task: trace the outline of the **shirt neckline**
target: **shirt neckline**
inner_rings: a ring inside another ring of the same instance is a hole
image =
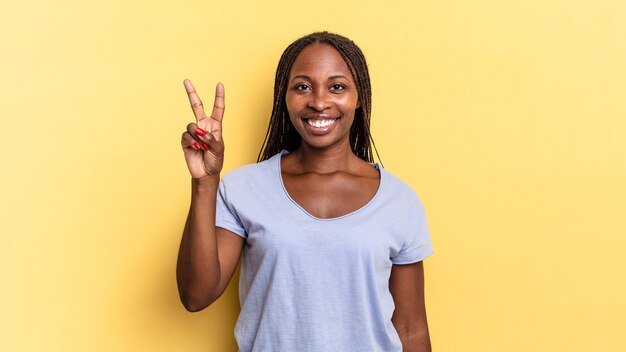
[[[322,218],[314,216],[293,199],[286,189],[282,176],[281,162],[282,156],[290,153],[286,149],[277,154],[276,163],[276,168],[279,181],[284,194],[292,204],[293,204],[298,208],[307,216],[318,221],[335,221],[349,217],[358,213],[369,207],[379,197],[385,181],[384,170],[378,163],[371,163],[379,172],[379,185],[373,197],[365,204],[361,207],[351,212],[337,217],[329,218]]]

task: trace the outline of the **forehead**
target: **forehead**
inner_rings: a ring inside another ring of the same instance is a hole
[[[348,66],[342,56],[333,46],[322,43],[313,43],[302,50],[297,57],[291,69],[290,76],[292,77],[296,75],[303,74],[309,76],[317,75],[324,76],[331,76],[340,74],[345,76],[349,79],[352,79],[352,74]]]

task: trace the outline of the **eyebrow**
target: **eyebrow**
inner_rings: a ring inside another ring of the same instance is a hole
[[[311,80],[312,79],[308,76],[303,74],[298,74],[293,77],[291,81],[295,80],[295,79],[299,78],[307,80]],[[335,75],[331,76],[327,79],[332,80],[342,78],[348,80],[348,78],[344,75]]]

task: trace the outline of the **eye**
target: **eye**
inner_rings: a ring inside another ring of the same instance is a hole
[[[307,84],[301,83],[299,83],[293,88],[297,91],[306,91],[310,90],[310,88]]]
[[[345,88],[345,86],[339,83],[335,83],[330,86],[331,91],[339,92],[344,90]]]

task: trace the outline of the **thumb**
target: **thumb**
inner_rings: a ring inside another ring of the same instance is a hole
[[[211,151],[215,154],[221,154],[224,150],[224,144],[220,134],[220,139],[218,140],[213,134],[209,133],[208,132],[205,136],[201,137],[205,144],[209,147],[209,151]]]

